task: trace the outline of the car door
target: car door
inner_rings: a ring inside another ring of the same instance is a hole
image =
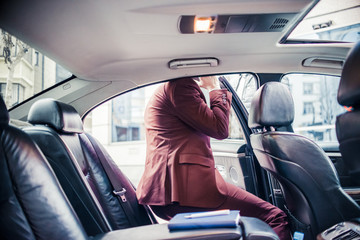
[[[229,138],[222,140],[211,139],[211,144],[215,161],[215,166],[226,181],[250,192],[264,199],[269,200],[269,195],[263,187],[267,185],[263,181],[262,175],[265,174],[254,159],[249,140],[250,130],[247,126],[247,111],[250,106],[252,97],[259,86],[259,81],[257,75],[253,73],[238,73],[236,74],[229,74],[218,76],[223,88],[227,88],[233,94],[232,103],[232,107],[230,112],[229,131]]]

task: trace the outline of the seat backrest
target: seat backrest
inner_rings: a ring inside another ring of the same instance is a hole
[[[116,196],[112,194],[113,189],[108,177],[93,146],[88,140],[91,136],[84,133],[82,122],[80,116],[72,106],[57,101],[52,99],[43,99],[34,103],[29,112],[28,121],[35,126],[23,129],[35,140],[45,155],[53,169],[58,179],[81,221],[88,234],[92,236],[96,234],[118,229],[128,228],[133,226],[128,218],[129,214],[125,212]],[[109,164],[111,164],[116,171],[115,175],[127,192],[126,193],[127,200],[131,205],[133,210],[134,216],[138,220],[137,225],[144,225],[152,223],[151,219],[144,206],[138,204],[134,188],[130,182],[113,161],[105,149],[94,140],[92,144],[97,144]]]
[[[349,53],[347,58],[343,67],[341,78],[338,91],[338,102],[342,105],[348,107],[349,111],[338,116],[336,122],[336,129],[339,146],[342,158],[349,172],[350,177],[355,183],[360,184],[360,106],[360,42],[358,42]]]
[[[28,135],[21,130],[8,125],[9,116],[2,98],[0,96],[0,239],[86,239],[88,238],[85,232],[57,180],[52,170],[48,164],[44,156],[36,145]]]
[[[323,230],[339,222],[360,216],[360,208],[343,190],[340,185],[336,171],[331,161],[322,149],[317,144],[303,136],[288,132],[275,131],[279,128],[290,125],[294,117],[294,106],[291,94],[286,85],[276,82],[270,82],[263,85],[255,94],[251,104],[248,122],[249,126],[254,132],[250,137],[252,147],[257,158],[261,166],[273,175],[279,182],[282,188],[287,208],[290,210],[290,219],[298,229],[293,230],[300,230],[305,232],[305,239],[315,239],[317,234]]]

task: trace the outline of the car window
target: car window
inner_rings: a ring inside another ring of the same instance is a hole
[[[8,108],[13,107],[25,100],[42,91],[72,76],[72,74],[64,68],[43,54],[26,43],[12,36],[8,33],[0,29],[0,93],[4,100]]]
[[[229,118],[229,135],[227,139],[232,139],[232,140],[236,139],[239,140],[243,140],[244,138],[244,137],[241,125],[239,120],[233,108],[231,108]]]
[[[144,113],[146,105],[154,91],[160,84],[155,84],[149,86],[137,89],[118,96],[100,105],[87,114],[84,120],[84,125],[85,131],[89,132],[99,140],[107,150],[116,163],[120,166],[122,170],[129,178],[136,187],[143,173],[146,153],[146,145],[144,119]],[[240,123],[233,109],[230,112],[229,135],[228,139],[235,140],[243,140],[244,138]]]
[[[293,73],[282,76],[281,82],[288,85],[294,99],[295,115],[293,125],[294,132],[304,135],[318,143],[321,146],[325,148],[335,149],[338,145],[335,128],[336,116],[346,111],[346,109],[337,103],[337,94],[340,78],[341,77],[335,76],[312,74],[297,74]]]
[[[224,77],[230,84],[244,105],[248,112],[251,104],[252,98],[256,91],[259,87],[259,83],[258,79],[256,75],[252,73],[241,73],[237,74],[229,74],[221,76]]]
[[[332,41],[355,42],[360,40],[360,6],[358,1],[354,0],[343,1],[333,0],[320,0],[317,4],[296,27],[289,36],[287,40],[302,40],[309,41],[313,40],[320,41],[324,40],[327,41]]]
[[[95,137],[106,149],[116,163],[136,187],[144,170],[146,151],[145,133],[144,124],[144,114],[145,108],[152,94],[159,84],[155,84],[142,88],[134,90],[118,96],[100,105],[87,114],[84,120],[84,129]]]

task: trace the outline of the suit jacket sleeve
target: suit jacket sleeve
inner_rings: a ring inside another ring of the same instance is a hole
[[[173,82],[173,87],[170,92],[170,98],[178,117],[185,123],[196,130],[216,139],[223,139],[228,137],[229,115],[231,104],[231,93],[226,90],[215,90],[210,92],[210,109],[206,104],[204,96],[200,88],[195,81],[189,78],[189,79],[177,81]]]

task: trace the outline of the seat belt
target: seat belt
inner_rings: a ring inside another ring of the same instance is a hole
[[[130,202],[127,200],[126,195],[127,190],[121,185],[121,183],[118,178],[114,175],[114,171],[112,166],[111,166],[96,142],[92,137],[92,136],[85,132],[86,136],[82,134],[79,134],[83,141],[89,141],[91,144],[96,153],[105,172],[108,177],[111,184],[114,190],[113,189],[113,194],[117,197],[124,212],[129,221],[130,225],[134,227],[140,225],[136,214],[135,214]]]

